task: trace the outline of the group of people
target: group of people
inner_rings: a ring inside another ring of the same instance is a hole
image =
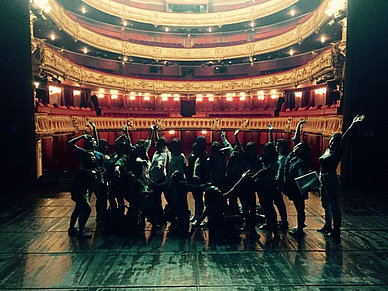
[[[198,136],[193,144],[191,154],[186,158],[182,150],[181,140],[175,138],[168,144],[165,138],[159,136],[157,125],[151,126],[148,138],[139,140],[133,145],[126,125],[123,129],[123,134],[115,140],[115,154],[109,154],[109,145],[106,140],[100,139],[94,123],[89,122],[93,129],[93,135],[82,135],[69,141],[81,159],[81,166],[77,171],[71,186],[71,196],[76,204],[70,220],[69,235],[83,239],[92,237],[84,228],[91,212],[90,195],[95,192],[97,228],[104,228],[106,232],[126,232],[132,235],[136,230],[144,229],[146,218],[156,230],[170,221],[170,233],[185,235],[199,227],[207,225],[210,239],[229,238],[237,238],[243,229],[255,236],[258,208],[264,217],[266,222],[259,228],[269,232],[287,231],[289,227],[286,208],[282,195],[287,196],[293,203],[297,212],[297,226],[289,232],[295,236],[303,236],[305,226],[305,201],[308,197],[308,191],[302,192],[294,179],[307,174],[310,161],[309,146],[300,137],[300,128],[307,121],[301,120],[295,130],[292,149],[287,141],[283,139],[273,140],[273,126],[268,125],[270,141],[263,146],[261,157],[256,143],[250,142],[243,148],[238,137],[240,130],[234,132],[234,147],[227,139],[224,131],[221,135],[221,142],[215,141],[211,144],[209,156],[206,151],[206,140],[204,136]],[[343,135],[336,133],[330,138],[328,148],[319,159],[322,205],[325,210],[325,224],[319,231],[340,242],[341,215],[339,200],[340,185],[336,170],[341,158],[346,138],[353,125],[363,120],[365,116],[356,116],[351,125]],[[191,218],[187,200],[189,191],[193,195],[195,207]],[[150,158],[148,153],[153,139],[156,152]],[[84,149],[75,143],[84,138]],[[256,206],[256,192],[261,206]],[[163,209],[162,193],[167,203]],[[281,218],[278,222],[275,206]],[[78,230],[75,226],[78,219]]]

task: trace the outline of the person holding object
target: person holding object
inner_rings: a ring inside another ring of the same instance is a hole
[[[326,237],[331,237],[340,242],[340,230],[342,218],[339,202],[339,198],[340,182],[336,172],[336,170],[341,159],[343,153],[346,140],[349,135],[349,133],[356,123],[362,122],[364,119],[364,115],[357,115],[353,120],[351,124],[344,134],[338,133],[333,134],[330,138],[328,147],[319,159],[320,169],[320,178],[322,185],[320,189],[320,193],[322,205],[325,210],[325,225],[316,231],[324,233]],[[333,223],[333,229],[332,226],[332,221]]]

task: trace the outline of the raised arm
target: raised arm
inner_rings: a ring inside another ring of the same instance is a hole
[[[158,130],[159,126],[155,124],[154,126],[153,124],[154,139],[155,145],[156,143],[159,139],[159,137]]]
[[[226,137],[226,134],[223,130],[221,133],[221,139],[224,146],[226,148],[229,150],[229,153],[233,151],[233,147],[232,146],[229,142]]]
[[[222,195],[227,198],[235,189],[241,182],[245,177],[246,175],[250,173],[250,170],[248,170],[246,171],[242,174],[240,178],[232,187],[232,188],[225,193]]]
[[[91,125],[93,130],[93,134],[96,140],[97,144],[97,149],[101,148],[100,147],[100,141],[98,132],[96,128],[96,126],[92,121],[88,120],[89,124]]]
[[[133,145],[132,144],[132,143],[129,133],[127,125],[124,125],[123,127],[123,131],[125,136],[129,142],[131,149]]]
[[[351,131],[355,124],[363,121],[365,117],[364,115],[357,115],[353,120],[351,124],[343,134],[340,142],[339,149],[342,152],[344,148],[344,146],[348,136],[349,136],[349,132]]]
[[[238,130],[235,130],[234,135],[235,139],[235,143],[239,149],[243,152],[244,152],[244,151],[240,142],[238,138],[238,135],[240,131],[240,129],[236,129]]]
[[[274,129],[272,125],[270,124],[268,124],[269,136],[269,141],[270,143],[274,143],[273,133],[273,129]]]
[[[300,133],[301,125],[307,122],[305,121],[307,120],[302,120],[300,121],[299,121],[296,127],[295,133],[293,138],[292,139],[293,143],[294,141],[294,146],[301,142]]]
[[[76,143],[77,142],[80,140],[85,138],[85,135],[81,135],[81,136],[76,137],[72,139],[69,142],[68,140],[68,144],[74,148],[81,148],[77,146]]]

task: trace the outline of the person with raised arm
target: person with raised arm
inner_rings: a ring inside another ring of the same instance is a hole
[[[285,203],[284,203],[282,191],[284,186],[285,180],[285,166],[287,157],[290,153],[290,149],[289,145],[287,141],[283,139],[279,139],[274,142],[273,133],[274,128],[270,123],[268,126],[270,143],[274,143],[277,153],[278,151],[278,163],[279,167],[275,178],[277,185],[277,189],[276,193],[274,197],[274,203],[278,210],[281,220],[278,224],[278,228],[281,230],[288,230],[288,221]]]
[[[340,163],[346,142],[349,136],[349,134],[356,124],[362,122],[364,119],[364,115],[357,115],[353,120],[351,124],[344,134],[338,133],[334,133],[330,138],[328,147],[319,159],[320,169],[320,178],[322,186],[320,189],[320,193],[322,205],[325,211],[325,223],[323,227],[317,231],[324,233],[326,237],[331,237],[340,242],[340,229],[342,221],[341,209],[339,204],[340,190],[340,182],[336,171],[339,163]]]
[[[96,218],[98,226],[101,227],[105,221],[105,217],[107,205],[107,190],[106,167],[105,160],[103,154],[97,151],[98,146],[96,138],[92,136],[85,134],[74,138],[67,143],[73,147],[80,158],[83,168],[88,169],[88,160],[90,159],[90,155],[95,155],[95,168],[91,170],[96,171],[96,178],[90,186],[90,191],[95,193],[97,199],[96,202],[97,217]],[[78,146],[75,144],[82,139],[85,139],[85,149]]]
[[[164,183],[167,179],[167,165],[169,158],[171,155],[167,148],[167,140],[163,137],[159,137],[158,130],[158,126],[154,125],[153,129],[155,140],[155,146],[156,150],[152,158],[150,167],[149,172],[149,176],[152,183],[150,184],[152,189],[154,193],[155,203],[155,211],[156,221],[161,224],[165,223],[164,211],[162,205],[162,192],[165,193],[167,185]]]

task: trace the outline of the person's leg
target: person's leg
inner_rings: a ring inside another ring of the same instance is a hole
[[[283,196],[280,190],[278,190],[273,194],[275,194],[274,199],[274,203],[276,206],[279,212],[281,220],[281,226],[279,226],[283,229],[288,229],[288,221],[285,203],[284,204]]]
[[[339,240],[340,236],[340,229],[342,222],[342,215],[339,202],[340,192],[340,183],[337,175],[333,174],[330,174],[327,178],[327,194],[333,218],[333,230],[327,236],[335,238]]]
[[[87,221],[89,217],[91,212],[91,208],[90,203],[86,200],[81,200],[79,203],[81,209],[79,217],[79,228],[78,237],[81,239],[86,239],[91,238],[91,234],[88,233],[84,231],[85,226]]]
[[[74,236],[77,234],[77,230],[75,227],[76,222],[79,216],[81,210],[80,206],[78,202],[77,201],[74,209],[71,215],[70,220],[70,225],[68,231],[69,236]]]
[[[294,198],[293,202],[297,212],[297,227],[293,229],[290,233],[293,234],[298,235],[302,235],[304,234],[303,229],[305,225],[305,202],[303,198],[301,197],[299,197],[295,199]]]
[[[328,183],[326,176],[321,176],[321,180],[322,186],[320,189],[320,193],[322,206],[324,208],[325,212],[325,222],[324,226],[320,229],[318,229],[319,232],[326,233],[330,232],[332,228],[332,212],[327,191]]]
[[[273,204],[273,200],[270,192],[266,191],[267,192],[260,192],[259,197],[261,207],[262,206],[266,220],[267,224],[266,230],[276,230],[276,213]]]

